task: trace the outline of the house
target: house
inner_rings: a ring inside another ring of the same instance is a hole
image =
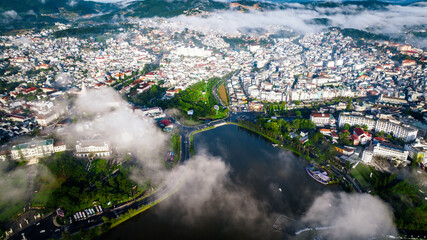
[[[365,145],[368,142],[372,140],[372,135],[369,133],[365,131],[361,128],[355,128],[353,132],[354,135],[356,135],[358,140],[361,145]]]
[[[351,140],[353,144],[353,145],[357,146],[359,143],[359,139],[357,135],[356,134],[352,134],[351,136]]]
[[[354,154],[355,150],[353,148],[347,147],[337,147],[336,145],[335,149],[338,150],[336,151],[344,155],[348,155],[347,156]]]
[[[20,115],[17,115],[13,114],[15,115],[11,115],[8,117],[11,121],[22,122],[26,120],[26,119],[25,117]]]
[[[164,131],[171,132],[173,129],[173,125],[169,119],[164,119],[160,121],[159,120],[159,125]]]
[[[332,136],[331,131],[330,129],[320,129],[319,132],[326,136]]]

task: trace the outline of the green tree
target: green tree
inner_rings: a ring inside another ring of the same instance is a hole
[[[360,127],[365,131],[368,131],[368,126],[365,124]]]
[[[346,110],[346,111],[350,111],[351,109],[353,98],[350,98],[350,99],[347,105]]]
[[[349,136],[350,138],[350,133],[348,132],[341,132],[339,135],[339,143],[343,145],[350,145],[351,142],[350,141]]]
[[[350,126],[347,122],[343,127],[343,129],[347,130],[348,132],[350,130]]]

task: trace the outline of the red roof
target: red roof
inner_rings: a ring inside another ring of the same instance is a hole
[[[26,93],[37,90],[37,88],[35,87],[31,87],[27,89],[24,91]]]
[[[170,125],[173,124],[169,121],[171,120],[165,119],[158,122],[165,127]]]
[[[359,136],[365,134],[365,131],[361,128],[355,128],[354,131],[358,137]]]
[[[383,142],[387,140],[381,137],[375,137],[374,140],[377,140]]]
[[[352,140],[358,140],[358,137],[354,134],[351,135]]]
[[[314,117],[325,117],[330,118],[330,114],[315,113],[311,113],[311,116]]]

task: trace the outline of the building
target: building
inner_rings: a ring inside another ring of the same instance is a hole
[[[345,124],[349,124],[351,126],[357,125],[361,126],[366,125],[369,131],[374,129],[377,132],[384,131],[385,133],[393,135],[395,137],[400,138],[407,142],[411,141],[416,139],[418,133],[418,129],[408,126],[404,125],[397,121],[388,119],[387,120],[381,119],[376,120],[371,117],[346,113],[341,113],[339,117],[338,126],[342,128]]]
[[[335,148],[338,153],[349,156],[355,153],[355,152],[354,148],[348,147],[347,146],[341,147],[336,146]]]
[[[416,139],[418,131],[417,129],[407,126],[402,125],[402,124],[395,121],[387,120],[381,120],[381,119],[377,121],[375,129],[376,132],[384,131],[384,132],[392,135],[395,137],[400,138],[407,142],[411,141]]]
[[[192,47],[178,47],[176,50],[172,51],[173,54],[191,57],[208,57],[212,55],[212,51],[206,50],[202,48]]]
[[[427,165],[427,143],[425,142],[421,142],[418,138],[414,143],[405,145],[404,149],[408,151],[409,155],[408,156],[413,160],[418,161],[424,164],[425,165]]]
[[[51,113],[44,115],[37,115],[36,118],[37,123],[41,126],[46,126],[48,125],[57,119],[58,119],[58,114],[54,113],[56,112],[51,112]]]
[[[66,147],[65,143],[61,142],[54,142],[54,152],[61,152],[66,151]]]
[[[333,116],[331,114],[319,113],[311,113],[310,118],[311,121],[318,127],[320,127],[328,125],[333,125],[335,124],[335,120]]]
[[[354,135],[356,136],[358,141],[356,141],[362,145],[364,145],[368,142],[372,140],[372,135],[369,133],[365,131],[361,128],[354,128],[352,137]]]
[[[371,117],[360,115],[351,114],[346,112],[347,113],[341,113],[339,116],[338,123],[339,127],[343,127],[345,124],[349,124],[351,126],[357,125],[361,126],[366,125],[368,130],[371,130],[375,128],[376,122],[373,118],[374,117]]]
[[[154,119],[158,119],[165,118],[166,116],[163,111],[160,107],[153,107],[155,108],[144,109],[142,110],[142,114],[145,116],[150,117]]]
[[[375,142],[377,143],[373,144],[371,143],[369,147],[365,149],[362,155],[362,161],[369,163],[372,161],[373,157],[381,157],[386,158],[390,160],[395,160],[399,162],[404,162],[406,165],[408,156],[408,151],[404,150],[404,148],[394,145],[386,143]]]
[[[408,104],[408,101],[407,100],[403,98],[399,98],[391,97],[384,96],[384,94],[382,94],[378,100],[380,102],[396,104]]]
[[[16,145],[13,146],[11,152],[12,159],[17,160],[27,160],[36,158],[49,156],[53,153],[55,152],[54,146],[54,142],[53,138],[48,140],[38,140]]]
[[[159,121],[159,126],[165,131],[169,132],[173,131],[173,125],[170,120],[166,119],[162,119],[164,120]]]
[[[373,157],[373,146],[371,143],[370,146],[366,148],[365,149],[362,154],[362,158],[361,158],[363,162],[368,163],[370,163],[372,161]]]
[[[111,154],[110,144],[108,142],[101,140],[84,140],[80,141],[77,141],[76,148],[76,156],[81,157],[86,157],[90,159],[92,159],[96,157],[109,157]]]

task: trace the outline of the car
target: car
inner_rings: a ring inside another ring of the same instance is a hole
[[[40,233],[45,233],[46,231],[45,230],[41,230]]]
[[[36,226],[39,226],[40,224],[40,222],[38,222],[37,221]]]

